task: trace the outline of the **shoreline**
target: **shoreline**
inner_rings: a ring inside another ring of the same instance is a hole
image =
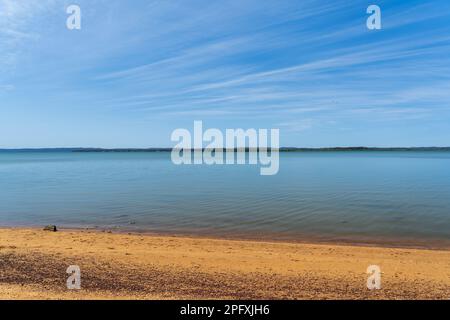
[[[48,232],[35,228],[0,228],[0,299],[245,299],[450,299],[450,250],[401,248],[314,243],[304,243],[219,239],[127,233],[112,233],[90,230],[67,230]],[[82,290],[74,292],[66,289],[66,270],[69,265],[79,265],[82,273]],[[379,265],[382,271],[382,290],[368,290],[366,269],[369,265]]]
[[[225,234],[209,232],[165,231],[161,231],[122,227],[102,227],[98,226],[94,227],[74,226],[57,226],[58,231],[77,232],[111,233],[125,235],[136,235],[162,237],[187,238],[192,239],[204,239],[236,241],[246,241],[266,243],[314,244],[365,247],[407,249],[439,250],[450,251],[450,239],[432,238],[426,239],[422,238],[418,240],[413,238],[404,237],[390,238],[379,236],[373,236],[365,237],[356,235],[328,237],[308,234],[294,237],[289,235],[272,233],[268,236],[259,236],[255,233],[250,232],[245,235],[239,233],[231,234],[229,233]],[[21,230],[25,229],[38,230],[42,230],[43,226],[32,225],[24,226],[10,226],[0,225],[0,230]]]

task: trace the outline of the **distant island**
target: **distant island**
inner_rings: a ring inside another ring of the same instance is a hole
[[[450,151],[450,147],[331,147],[313,148],[291,147],[281,147],[278,152],[311,152],[350,151]],[[0,152],[78,152],[82,152],[86,153],[91,152],[166,152],[171,152],[173,148],[88,148],[78,147],[76,148],[32,148],[10,149],[0,149]],[[247,152],[254,151],[252,152],[258,151],[257,149],[241,148],[236,148],[233,150],[222,150],[224,151]],[[196,150],[200,152],[200,149]],[[203,152],[206,149],[202,149]]]

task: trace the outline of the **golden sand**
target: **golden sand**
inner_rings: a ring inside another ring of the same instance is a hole
[[[0,299],[450,299],[450,250],[409,249],[359,246],[246,241],[130,234],[118,234],[88,231],[69,231],[47,232],[35,229],[0,229]],[[81,269],[81,291],[68,290],[66,286],[66,270],[69,265],[78,265]],[[368,265],[379,265],[382,272],[382,288],[378,290],[367,290]]]

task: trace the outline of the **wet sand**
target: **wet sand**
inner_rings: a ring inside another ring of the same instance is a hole
[[[104,232],[64,230],[53,233],[35,229],[9,229],[0,229],[0,299],[450,299],[450,249],[437,250],[339,245],[231,240],[132,234],[117,234]],[[368,276],[366,272],[368,265],[379,265],[382,272],[382,289],[369,291],[366,286]],[[66,270],[69,265],[78,265],[81,269],[81,290],[68,290],[66,286]]]

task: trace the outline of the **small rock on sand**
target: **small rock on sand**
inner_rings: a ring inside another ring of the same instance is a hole
[[[44,231],[48,231],[55,232],[57,231],[57,227],[54,225],[49,225],[44,227]]]

